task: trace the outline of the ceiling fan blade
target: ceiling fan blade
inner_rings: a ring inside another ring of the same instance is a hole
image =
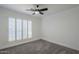
[[[40,10],[39,12],[42,16],[44,13],[43,14]]]
[[[31,15],[35,15],[35,11],[34,13]]]
[[[32,9],[26,9],[26,11],[35,11],[35,10],[31,8]]]
[[[44,9],[39,9],[39,11],[47,11],[49,9],[47,8],[42,8]]]

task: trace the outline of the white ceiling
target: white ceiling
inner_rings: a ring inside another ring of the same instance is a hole
[[[44,15],[51,14],[51,13],[54,14],[58,12],[59,12],[72,8],[79,6],[78,4],[41,4],[40,3],[39,8],[48,8],[48,11],[44,12]],[[1,4],[0,6],[2,6],[2,7],[10,9],[16,11],[26,14],[32,15],[33,12],[29,11],[26,11],[26,9],[34,8],[35,6],[35,4]],[[39,15],[34,15],[37,16]]]

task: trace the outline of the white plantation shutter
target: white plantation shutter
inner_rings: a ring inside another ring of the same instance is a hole
[[[16,19],[16,35],[17,39],[16,37],[17,40],[22,40],[22,20],[20,19]]]
[[[32,21],[30,20],[28,20],[28,38],[32,38]]]
[[[18,19],[10,17],[9,18],[9,41],[21,40],[29,38],[32,38],[32,21],[30,20],[26,20]]]
[[[15,18],[10,17],[9,20],[9,26],[8,24],[9,28],[9,41],[15,41]]]
[[[23,20],[23,39],[27,39],[27,34],[28,36],[27,31],[27,20]]]

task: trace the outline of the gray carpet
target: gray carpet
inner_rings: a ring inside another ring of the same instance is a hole
[[[8,48],[0,50],[0,54],[78,54],[79,52],[79,51],[75,50],[65,47],[52,43],[49,42],[41,39],[39,40],[38,40],[27,43],[20,45]]]

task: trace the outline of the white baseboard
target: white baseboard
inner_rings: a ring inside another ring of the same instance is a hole
[[[15,42],[11,42],[4,45],[2,45],[1,44],[0,49],[3,49],[11,47],[22,44],[33,41],[41,39],[43,39],[52,43],[53,43],[63,46],[76,50],[79,50],[79,49],[75,48],[72,46],[64,44],[59,42],[55,42],[51,40],[50,39],[45,37],[40,37],[42,38],[34,38],[21,41]]]
[[[34,39],[29,39],[21,41],[14,42],[10,42],[6,44],[0,46],[0,49],[3,49],[11,47],[22,44],[33,41],[40,39],[41,38],[32,38]]]
[[[52,43],[54,43],[62,46],[67,47],[71,49],[78,50],[79,52],[79,49],[74,47],[75,46],[67,45],[69,44],[64,44],[60,42],[53,41],[52,39],[45,37],[43,37],[41,38]]]

